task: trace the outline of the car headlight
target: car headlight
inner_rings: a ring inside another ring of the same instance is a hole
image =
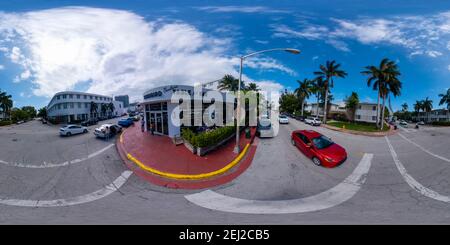
[[[332,162],[333,160],[333,159],[328,157],[324,157],[325,160],[329,162]]]

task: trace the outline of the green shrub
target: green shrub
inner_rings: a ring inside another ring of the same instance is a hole
[[[435,121],[431,123],[432,125],[437,126],[450,126],[450,121]]]
[[[187,141],[192,145],[198,147],[205,147],[212,146],[218,143],[232,135],[235,131],[235,127],[231,126],[227,126],[225,127],[221,127],[210,131],[204,132],[198,134],[194,134],[191,129],[183,129],[181,134],[183,139]]]
[[[5,121],[0,121],[0,126],[4,126],[12,124],[12,122],[8,120],[3,120]]]

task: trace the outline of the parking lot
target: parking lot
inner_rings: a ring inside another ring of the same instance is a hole
[[[273,138],[260,139],[255,157],[249,169],[232,182],[209,191],[183,191],[154,186],[135,176],[123,164],[116,151],[114,138],[107,141],[95,138],[92,132],[97,125],[89,126],[89,133],[61,138],[58,133],[59,127],[32,121],[23,124],[0,128],[0,224],[41,223],[75,224],[86,223],[117,224],[220,224],[224,223],[305,224],[338,223],[386,223],[391,224],[450,223],[450,188],[448,180],[450,176],[449,128],[422,127],[418,130],[400,130],[397,134],[387,137],[370,137],[353,135],[330,130],[322,127],[313,127],[291,118],[289,124],[281,125],[279,135]],[[298,129],[313,129],[329,137],[348,151],[348,158],[342,165],[330,169],[316,166],[290,143],[290,132]],[[210,197],[220,197],[221,203],[210,202]]]

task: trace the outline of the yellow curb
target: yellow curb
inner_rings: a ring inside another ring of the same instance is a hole
[[[175,179],[183,179],[196,180],[203,179],[223,174],[224,173],[233,167],[242,160],[242,159],[248,150],[250,146],[249,142],[244,148],[243,150],[234,160],[224,167],[218,170],[212,172],[192,175],[178,174],[163,172],[147,166],[145,165],[137,159],[132,156],[131,154],[127,153],[127,158],[133,162],[137,165],[142,169],[152,173],[158,175],[168,178]]]

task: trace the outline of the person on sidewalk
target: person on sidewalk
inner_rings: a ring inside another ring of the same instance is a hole
[[[144,125],[145,123],[143,117],[141,120],[141,131],[144,132]]]

